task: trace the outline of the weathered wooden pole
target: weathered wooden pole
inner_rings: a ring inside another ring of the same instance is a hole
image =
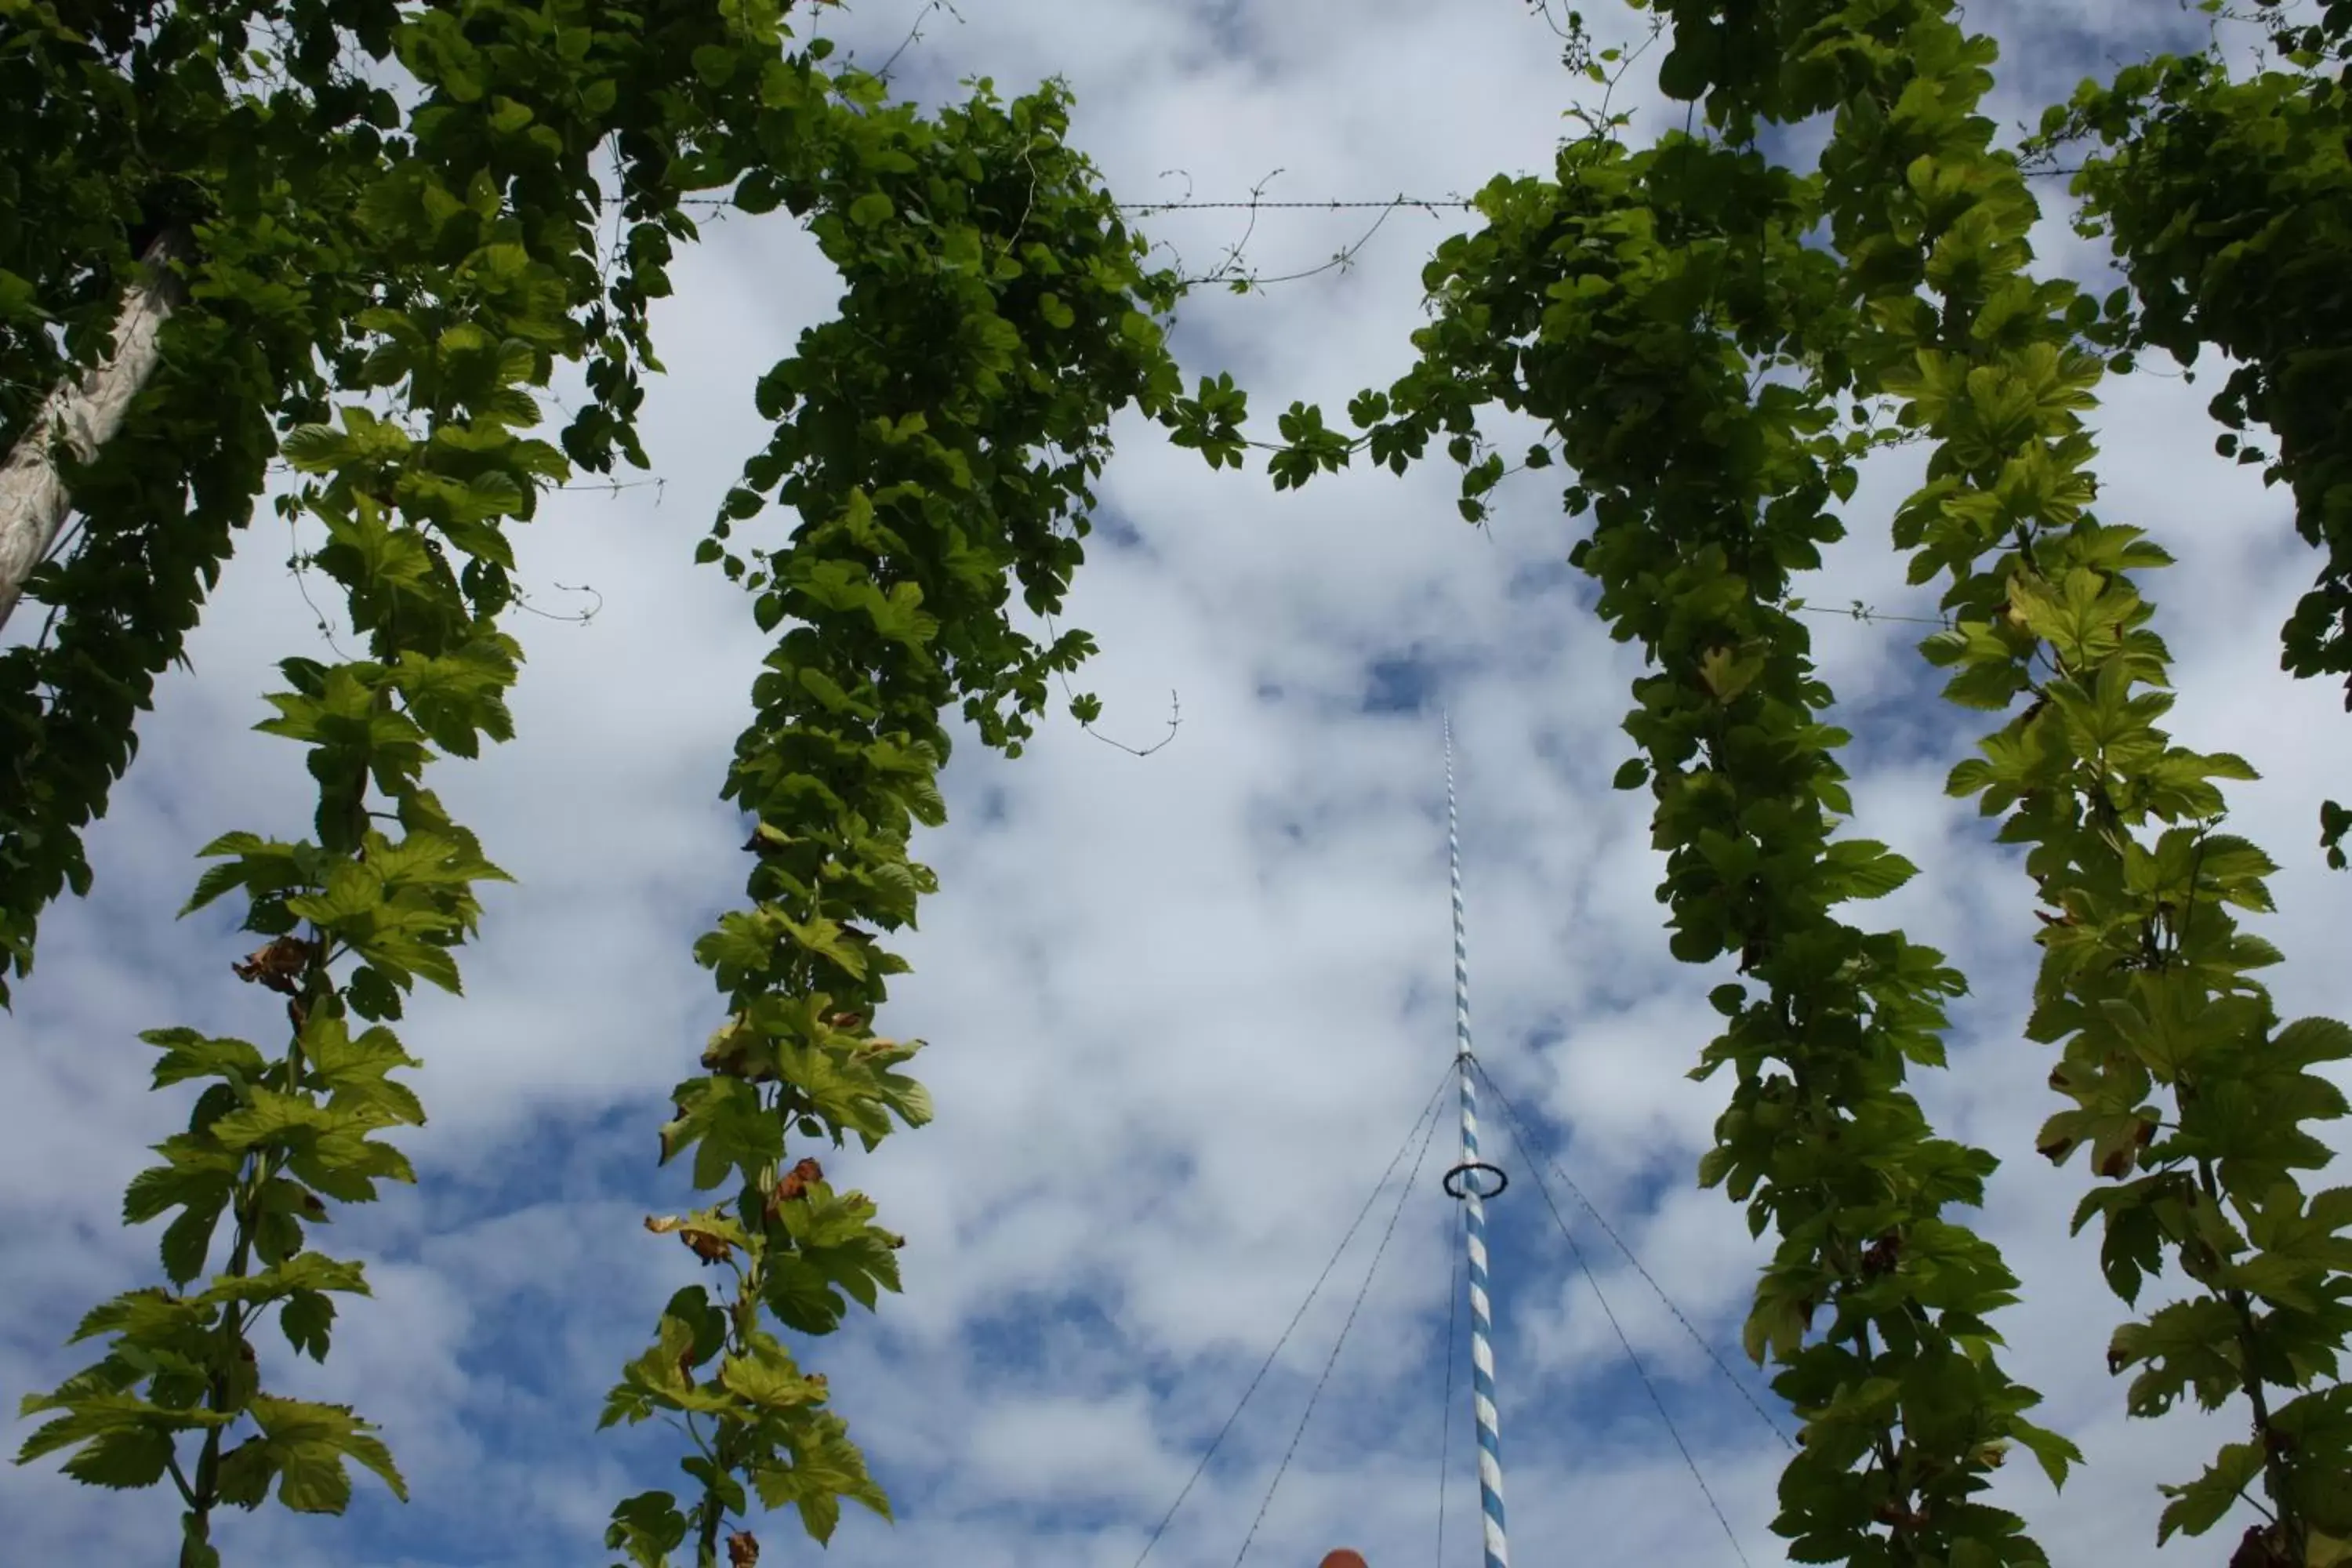
[[[119,432],[131,405],[159,363],[161,329],[182,297],[182,283],[170,264],[188,251],[187,237],[181,231],[166,228],[142,256],[141,275],[127,290],[108,358],[79,377],[59,384],[16,440],[0,471],[0,626],[13,615],[28,576],[55,546],[72,502],[56,457],[59,442],[77,462],[87,462]]]

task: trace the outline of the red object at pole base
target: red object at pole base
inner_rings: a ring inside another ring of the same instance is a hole
[[[1342,1548],[1331,1552],[1323,1559],[1319,1568],[1369,1568],[1367,1562],[1361,1554],[1350,1549]]]

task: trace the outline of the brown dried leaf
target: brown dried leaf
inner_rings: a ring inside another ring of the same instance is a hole
[[[294,996],[299,989],[299,979],[310,963],[313,952],[311,944],[290,935],[278,937],[241,961],[233,961],[232,969],[236,977],[289,996]]]
[[[742,1063],[751,1041],[751,1033],[745,1016],[737,1012],[711,1034],[699,1059],[706,1070],[730,1076],[742,1076]]]
[[[777,1202],[787,1202],[801,1196],[809,1185],[823,1180],[822,1169],[816,1159],[804,1157],[784,1174],[777,1187]]]
[[[1900,1500],[1889,1500],[1880,1505],[1874,1516],[1878,1521],[1888,1524],[1899,1532],[1916,1531],[1924,1527],[1926,1521],[1925,1515],[1906,1507]]]
[[[2230,1561],[2229,1568],[2295,1568],[2293,1558],[2277,1539],[2277,1526],[2250,1526]]]
[[[722,1237],[694,1226],[680,1216],[649,1216],[644,1222],[646,1229],[656,1234],[677,1233],[682,1240],[705,1263],[722,1261],[731,1255],[731,1244]]]

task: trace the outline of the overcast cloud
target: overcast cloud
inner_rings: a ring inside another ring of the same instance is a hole
[[[1140,747],[1181,707],[1173,742],[1139,761],[1056,719],[1019,763],[963,745],[948,773],[951,822],[917,845],[941,878],[882,1028],[923,1038],[938,1122],[842,1165],[904,1233],[907,1293],[810,1352],[901,1510],[895,1527],[850,1510],[832,1555],[859,1565],[1131,1564],[1443,1076],[1451,1045],[1440,707],[1457,736],[1475,1024],[1482,1058],[1570,1174],[1752,1391],[1763,1383],[1735,1349],[1759,1247],[1736,1205],[1691,1182],[1725,1088],[1683,1077],[1714,1028],[1706,973],[1667,957],[1643,796],[1611,792],[1635,658],[1593,618],[1552,481],[1510,480],[1486,535],[1454,521],[1452,471],[1352,472],[1289,496],[1165,447],[1139,421],[1101,485],[1106,515],[1069,610],[1105,650],[1079,685],[1105,698],[1104,731]],[[219,1529],[231,1564],[537,1568],[592,1563],[613,1501],[677,1479],[669,1432],[593,1433],[603,1394],[692,1263],[639,1224],[688,1191],[655,1163],[655,1131],[719,1014],[688,944],[741,890],[740,826],[715,795],[763,645],[742,595],[689,556],[720,495],[763,437],[751,384],[836,298],[830,271],[784,216],[713,224],[656,320],[669,375],[647,400],[656,488],[554,497],[518,542],[533,604],[560,616],[602,596],[586,626],[527,618],[517,742],[433,781],[520,886],[491,889],[463,1001],[423,1000],[404,1028],[432,1125],[404,1140],[424,1178],[318,1237],[368,1262],[377,1300],[348,1306],[324,1369],[263,1341],[269,1373],[379,1420],[415,1489],[402,1508],[364,1478],[347,1520],[235,1515]],[[321,640],[265,513],[143,727],[140,763],[89,845],[97,891],[48,915],[37,971],[0,1027],[0,1400],[49,1385],[84,1359],[60,1343],[89,1304],[155,1278],[154,1233],[118,1226],[121,1187],[188,1111],[184,1093],[150,1094],[139,1030],[174,1023],[273,1040],[278,1011],[226,969],[244,950],[226,906],[175,923],[202,843],[230,827],[299,834],[310,803],[296,748],[251,732],[274,662]],[[1265,195],[1303,200],[1466,195],[1496,172],[1543,173],[1577,88],[1523,0],[970,0],[926,19],[899,79],[931,102],[983,74],[1010,94],[1059,71],[1077,92],[1075,133],[1126,201]],[[1942,781],[1983,721],[1939,705],[1911,627],[1828,617],[1815,643],[1855,743],[1857,823],[1924,868],[1864,918],[1941,946],[1969,978],[1948,1071],[1920,1085],[1937,1125],[2002,1157],[1982,1221],[2026,1282],[2009,1362],[2090,1459],[2060,1496],[2028,1465],[2000,1486],[2063,1565],[2152,1554],[2158,1482],[2191,1478],[2231,1421],[2126,1422],[2103,1350],[2121,1310],[2063,1224],[2085,1179],[2032,1154],[2051,1061],[2020,1035],[2032,969],[2030,884]],[[2352,759],[2352,729],[2333,689],[2277,673],[2277,628],[2315,567],[2277,492],[2212,456],[2209,394],[2161,364],[2108,388],[2101,514],[2149,528],[2182,562],[2148,584],[2179,667],[2183,742],[2244,753],[2265,777],[2232,792],[2232,823],[2276,856],[2282,1012],[2352,1012],[2338,952],[2352,882],[2320,867],[2315,807]],[[1488,1149],[1520,1177],[1491,1211],[1506,1483],[1519,1563],[1737,1562],[1490,1106]],[[1249,1559],[1302,1565],[1346,1542],[1387,1568],[1434,1553],[1444,1459],[1446,1562],[1476,1560],[1461,1347],[1446,1399],[1455,1210],[1434,1191],[1454,1130],[1444,1123]],[[1263,419],[1297,396],[1337,406],[1406,367],[1426,254],[1465,214],[1395,214],[1348,267],[1244,299],[1212,290],[1186,304],[1178,342],[1190,372],[1234,371]],[[1780,1444],[1562,1192],[1586,1257],[1752,1564],[1770,1564]],[[1391,1211],[1385,1197],[1150,1559],[1170,1568],[1234,1561]],[[2005,45],[2004,122],[2028,121],[2082,76],[2200,34],[2168,5],[2005,0],[1969,8]],[[174,1534],[174,1500],[80,1489],[45,1463],[0,1470],[0,1567],[155,1561]],[[1932,615],[1933,590],[1906,588],[1885,521],[1918,470],[1911,450],[1871,470],[1811,601]],[[1274,212],[1256,222],[1246,259],[1269,276],[1315,266],[1360,236],[1370,214]],[[868,0],[826,17],[870,61],[906,37],[915,0]],[[1242,235],[1240,213],[1146,219],[1198,271]],[[2053,218],[2040,240],[2045,265],[2095,277],[2102,264]],[[771,1564],[815,1557],[782,1518],[756,1524]],[[2231,1527],[2158,1557],[2210,1562]],[[1666,113],[1637,93],[1637,136]]]

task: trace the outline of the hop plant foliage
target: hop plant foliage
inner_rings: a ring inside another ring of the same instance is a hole
[[[1435,319],[1414,337],[1420,363],[1392,387],[1357,399],[1364,445],[1380,460],[1407,464],[1443,434],[1462,467],[1465,515],[1482,510],[1496,470],[1475,438],[1475,412],[1488,402],[1544,420],[1575,474],[1567,504],[1594,522],[1570,559],[1600,582],[1600,614],[1650,658],[1625,728],[1643,750],[1617,783],[1652,790],[1675,956],[1696,963],[1736,953],[1746,981],[1718,986],[1710,1000],[1728,1022],[1693,1076],[1733,1067],[1737,1081],[1698,1179],[1747,1203],[1752,1227],[1781,1237],[1744,1330],[1749,1355],[1783,1367],[1774,1385],[1807,1420],[1774,1525],[1801,1561],[2042,1563],[2016,1516],[1973,1500],[2006,1443],[2024,1445],[2058,1480],[2078,1456],[2066,1440],[2024,1418],[2038,1398],[1998,1367],[1992,1314],[2013,1302],[2016,1281],[1990,1246],[1945,1212],[1980,1202],[1991,1155],[1935,1136],[1902,1083],[1914,1068],[1941,1066],[1945,1003],[1964,986],[1935,951],[1840,920],[1837,906],[1892,892],[1916,869],[1880,844],[1829,837],[1851,805],[1834,754],[1849,737],[1822,719],[1832,695],[1812,671],[1804,626],[1784,605],[1792,576],[1843,531],[1830,510],[1872,438],[1837,433],[1824,395],[1802,384],[1750,392],[1750,366],[1796,359],[1807,327],[1841,314],[1835,259],[1801,243],[1819,217],[1817,188],[1749,154],[1674,135],[1643,153],[1592,136],[1561,148],[1554,179],[1496,180],[1477,198],[1484,227],[1442,246],[1424,275]]]
[[[929,1097],[898,1069],[919,1048],[870,1032],[891,975],[906,967],[877,934],[908,925],[936,879],[908,855],[913,828],[945,821],[936,777],[950,750],[941,711],[955,704],[986,743],[1018,756],[1055,675],[1075,668],[1094,646],[1082,631],[1041,645],[1011,618],[1013,592],[1034,616],[1056,614],[1079,563],[1113,414],[1130,403],[1208,452],[1234,442],[1213,384],[1187,401],[1164,341],[1175,279],[1142,269],[1146,252],[1085,160],[1064,145],[1069,100],[1058,88],[1004,103],[988,85],[933,122],[884,101],[873,79],[846,74],[834,90],[849,109],[838,147],[805,185],[783,188],[846,283],[840,317],[808,331],[756,392],[775,434],[747,466],[699,552],[752,595],[754,620],[779,637],[751,690],[755,716],[739,742],[724,794],[754,818],[748,908],[726,914],[695,948],[730,1009],[661,1135],[665,1161],[691,1152],[697,1187],[734,1189],[732,1203],[656,1225],[730,1275],[731,1297],[691,1288],[672,1300],[654,1346],[610,1396],[607,1422],[672,1413],[709,1437],[683,1465],[699,1497],[640,1493],[616,1511],[607,1542],[649,1566],[691,1538],[698,1563],[715,1562],[722,1531],[754,1494],[770,1509],[793,1502],[810,1535],[829,1539],[844,1498],[887,1512],[822,1393],[760,1320],[817,1334],[898,1286],[895,1237],[862,1196],[834,1194],[814,1157],[791,1162],[793,1136],[875,1145],[894,1128],[929,1120]],[[771,496],[800,519],[786,540],[751,543]]]
[[[152,8],[152,28],[9,0],[0,68],[10,216],[0,221],[0,386],[45,384],[96,351],[145,223],[185,230],[188,306],[168,323],[164,373],[75,489],[86,540],[31,586],[58,614],[56,639],[0,656],[0,717],[22,741],[0,788],[0,940],[23,974],[42,902],[89,879],[76,838],[131,757],[132,713],[177,647],[275,456],[302,479],[280,507],[324,532],[307,563],[342,590],[364,658],[285,659],[263,731],[303,747],[318,805],[302,837],[240,828],[217,837],[184,914],[241,893],[245,929],[266,939],[232,973],[285,1001],[282,1048],[161,1028],[156,1088],[205,1080],[189,1123],[125,1195],[126,1223],[159,1221],[166,1289],[134,1289],[89,1315],[76,1338],[108,1337],[105,1359],[24,1406],[47,1417],[21,1452],[105,1487],[174,1486],[184,1503],[182,1568],[218,1563],[212,1523],[222,1505],[341,1511],[354,1460],[406,1496],[388,1448],[353,1412],[267,1393],[254,1331],[272,1312],[295,1352],[327,1355],[340,1295],[365,1295],[363,1270],[308,1248],[306,1227],[415,1173],[383,1132],[424,1121],[394,1025],[416,980],[456,993],[482,883],[504,877],[424,783],[429,763],[509,739],[522,648],[499,624],[514,597],[507,529],[577,468],[644,462],[633,424],[654,355],[646,321],[696,191],[724,187],[746,213],[789,207],[850,283],[844,311],[761,382],[760,405],[778,426],[705,547],[743,578],[723,543],[774,494],[802,519],[787,542],[758,550],[752,618],[777,637],[725,793],[758,818],[750,904],[697,945],[729,1009],[659,1147],[732,1200],[649,1225],[733,1274],[734,1293],[679,1292],[608,1403],[605,1422],[682,1415],[694,1434],[688,1503],[645,1493],[616,1507],[607,1543],[636,1563],[716,1563],[722,1528],[757,1500],[828,1539],[845,1499],[888,1510],[816,1375],[766,1326],[817,1336],[898,1287],[896,1237],[787,1140],[879,1140],[931,1114],[903,1044],[872,1029],[899,960],[877,944],[936,883],[907,853],[913,826],[942,822],[943,708],[959,703],[987,742],[1017,755],[1047,687],[1093,649],[1081,631],[1039,646],[1008,618],[1013,588],[1033,613],[1061,608],[1117,411],[1133,403],[1215,460],[1234,460],[1243,405],[1228,379],[1184,399],[1164,339],[1177,291],[1066,141],[1068,99],[1058,88],[923,116],[792,37],[774,0],[638,11],[580,0]],[[539,437],[541,392],[561,362],[581,364],[593,396],[553,443]],[[600,254],[605,155],[618,173],[621,254]],[[748,1526],[725,1535],[730,1565],[758,1552]],[[368,80],[404,71],[412,107]],[[0,404],[0,432],[31,413]]]
[[[2147,1277],[2177,1266],[2202,1293],[2117,1328],[2109,1358],[2133,1415],[2158,1416],[2183,1396],[2242,1410],[2254,1432],[2169,1496],[2156,1533],[2203,1533],[2259,1483],[2271,1522],[2248,1529],[2234,1562],[2308,1568],[2345,1557],[2352,1454],[2336,1377],[2352,1293],[2340,1190],[2302,1187],[2328,1152],[2306,1127],[2347,1113],[2326,1068],[2352,1056],[2352,1031],[2327,1018],[2281,1023],[2252,973],[2279,957],[2230,911],[2267,912],[2270,859],[2221,826],[2224,784],[2255,776],[2242,758],[2178,746],[2163,729],[2169,658],[2135,577],[2170,560],[2141,530],[2098,520],[2086,418],[2104,374],[2151,341],[2189,358],[2207,341],[2247,360],[2214,408],[2227,425],[2273,420],[2314,543],[2332,538],[2326,428],[2343,400],[2309,397],[2332,363],[2336,81],[2278,75],[2231,85],[2214,60],[2133,68],[2052,114],[2051,135],[2099,132],[2118,151],[2084,171],[2095,226],[2111,224],[2137,289],[2100,302],[2031,271],[2034,196],[1979,112],[1999,51],[1940,0],[1657,0],[1666,93],[1703,107],[1708,132],[1627,153],[1602,115],[1560,152],[1554,179],[1498,179],[1480,195],[1481,229],[1444,243],[1423,276],[1433,311],[1411,374],[1352,402],[1353,440],[1294,408],[1271,468],[1278,489],[1368,452],[1400,473],[1443,435],[1474,523],[1506,469],[1475,423],[1488,403],[1543,420],[1574,474],[1564,500],[1591,529],[1570,557],[1600,581],[1601,616],[1650,657],[1626,729],[1643,749],[1616,783],[1652,790],[1676,955],[1693,963],[1736,952],[1746,979],[1712,995],[1729,1025],[1697,1069],[1739,1072],[1699,1179],[1726,1187],[1781,1245],[1759,1283],[1747,1342],[1808,1423],[1774,1524],[1801,1562],[1986,1564],[2045,1562],[2015,1517],[1971,1500],[2013,1441],[2063,1482],[2074,1446],[2021,1416],[2036,1398],[1999,1373],[1991,1317],[2017,1285],[1990,1246],[1939,1213],[1979,1201],[1993,1156],[1934,1138],[1901,1084],[1908,1069],[1943,1065],[1941,1002],[1963,986],[1933,952],[1827,912],[1898,887],[1913,868],[1880,845],[1827,837],[1850,805],[1789,589],[1833,539],[1881,411],[1932,444],[1926,482],[1891,519],[1915,584],[1943,579],[1949,626],[1921,647],[1957,706],[2007,716],[1948,782],[2002,822],[2045,903],[2030,1037],[2063,1049],[2039,1151],[2060,1163],[2084,1149],[2098,1179],[2074,1221],[2102,1220],[2105,1269],[2127,1306]],[[2326,576],[2286,630],[2287,668],[2305,675],[2336,663],[2335,592]],[[1769,163],[1759,132],[1829,112],[1831,138],[1809,175]],[[2336,6],[2320,26],[2280,34],[2306,70],[2344,35]],[[2331,802],[2322,822],[2333,859],[2347,817]],[[2253,280],[2289,290],[2275,313]]]
[[[877,1031],[932,874],[912,837],[943,823],[950,714],[1017,757],[1049,697],[1095,648],[1087,632],[1034,633],[1062,610],[1087,535],[1111,421],[1130,406],[1217,469],[1266,449],[1276,490],[1359,454],[1399,474],[1435,446],[1461,470],[1460,516],[1476,523],[1515,470],[1558,460],[1571,555],[1645,667],[1623,727],[1637,748],[1615,783],[1652,800],[1672,952],[1737,961],[1708,997],[1724,1024],[1693,1076],[1731,1072],[1727,1102],[1697,1173],[1775,1236],[1743,1335],[1806,1424],[1774,1524],[1798,1561],[1947,1568],[2042,1564],[2018,1516],[1981,1500],[2013,1447],[2058,1484],[2081,1457],[2000,1366],[2000,1319],[2019,1288],[1995,1248],[1956,1216],[1980,1202],[1997,1154],[1937,1136],[1907,1086],[1943,1065],[1947,1009],[1966,982],[1937,953],[1847,909],[1887,895],[1916,868],[1882,844],[1847,837],[1844,746],[1799,617],[1801,575],[1844,532],[1859,463],[1889,440],[1929,448],[1926,481],[1892,511],[1914,584],[1941,583],[1948,626],[1925,640],[1947,697],[1995,726],[1948,781],[2000,820],[2043,906],[2028,1037],[2053,1048],[2056,1110],[2035,1142],[2091,1173],[2074,1224],[2126,1309],[2174,1271],[2190,1289],[2115,1331],[2107,1358],[2133,1415],[2158,1418],[2188,1399],[2248,1422],[2200,1475],[2167,1488],[2158,1540],[2213,1531],[2242,1497],[2263,1505],[2231,1560],[2251,1568],[2327,1568],[2352,1559],[2352,1413],[2338,1378],[2352,1309],[2352,1189],[2319,1185],[2352,1028],[2283,1018],[2255,975],[2280,955],[2241,918],[2268,912],[2275,865],[2224,821],[2243,760],[2174,741],[2169,656],[2141,584],[2170,558],[2144,529],[2098,517],[2091,422],[2103,377],[2156,346],[2236,363],[2214,409],[2222,457],[2263,465],[2326,567],[2283,635],[2295,673],[2346,673],[2342,60],[2352,8],[2265,8],[2277,62],[2234,79],[2217,54],[2122,68],[2051,110],[2038,155],[2095,140],[2076,184],[2129,287],[2097,300],[2037,274],[2026,238],[2041,214],[1980,107],[1999,53],[1949,0],[1654,0],[1662,80],[1695,128],[1628,148],[1625,114],[1580,110],[1548,176],[1496,178],[1476,200],[1479,226],[1444,241],[1412,365],[1347,407],[1351,434],[1303,401],[1245,437],[1246,398],[1229,375],[1187,395],[1166,341],[1181,288],[1069,143],[1069,94],[1056,85],[935,112],[896,102],[773,0],[623,8],[598,0],[0,0],[0,437],[24,432],[42,390],[104,353],[124,283],[160,235],[185,299],[123,435],[72,474],[76,547],[38,571],[52,632],[0,656],[0,979],[27,973],[47,902],[88,889],[79,838],[135,752],[135,714],[178,654],[269,466],[299,477],[278,504],[323,539],[306,563],[341,590],[362,657],[283,660],[260,728],[302,749],[317,806],[308,821],[225,832],[184,914],[236,897],[258,947],[226,955],[269,1045],[165,1026],[145,1036],[158,1090],[202,1086],[123,1199],[126,1224],[156,1223],[163,1285],[131,1289],[89,1311],[98,1360],[24,1412],[41,1418],[19,1461],[55,1456],[79,1482],[170,1485],[183,1501],[181,1568],[222,1561],[213,1525],[224,1505],[341,1511],[355,1464],[407,1495],[376,1428],[355,1411],[269,1392],[283,1351],[321,1361],[364,1269],[310,1246],[332,1210],[415,1175],[393,1139],[425,1113],[396,1028],[420,979],[446,992],[502,873],[425,784],[441,758],[513,738],[512,524],[576,471],[639,465],[652,302],[667,293],[693,192],[813,236],[845,283],[838,316],[809,330],[757,386],[770,437],[694,550],[742,589],[770,640],[721,794],[751,819],[741,904],[693,949],[720,1019],[656,1136],[699,1205],[645,1226],[710,1272],[662,1309],[604,1402],[603,1424],[668,1420],[688,1437],[675,1487],[614,1507],[604,1544],[633,1568],[748,1568],[755,1503],[829,1541],[846,1500],[888,1515],[807,1343],[899,1288],[900,1239],[819,1156],[930,1119],[920,1043]],[[1810,170],[1767,153],[1768,128],[1828,116],[1830,134]],[[1519,465],[1481,434],[1497,405],[1546,427]],[[590,392],[561,431],[540,405],[560,364]],[[1613,85],[1633,57],[1593,48],[1572,20],[1577,72]],[[2352,811],[2323,808],[2326,846],[2340,865]]]

